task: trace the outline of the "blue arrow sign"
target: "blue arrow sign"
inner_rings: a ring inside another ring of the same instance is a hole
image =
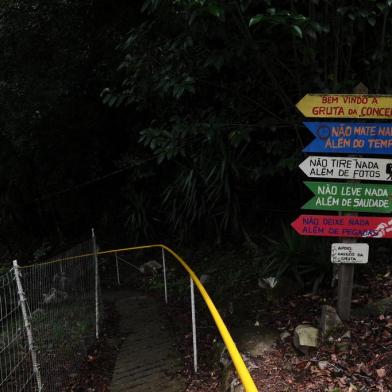
[[[304,148],[303,152],[314,153],[346,153],[384,155],[387,154],[392,154],[392,123],[356,123],[334,122],[304,122],[303,124],[311,131],[316,138],[309,145]]]

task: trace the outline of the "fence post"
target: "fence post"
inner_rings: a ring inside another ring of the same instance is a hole
[[[117,252],[115,252],[116,269],[117,275],[117,281],[118,285],[121,285],[120,281],[119,268],[119,264],[118,259]]]
[[[196,330],[196,323],[195,306],[194,287],[194,283],[191,277],[190,276],[190,280],[191,300],[192,322],[192,327],[193,347],[193,352],[194,372],[197,373],[198,371],[198,358],[197,351]]]
[[[162,249],[162,261],[163,269],[164,287],[165,299],[165,303],[168,304],[167,284],[166,272],[166,268],[165,251],[163,247]]]
[[[97,248],[96,239],[95,235],[94,228],[92,228],[92,236],[93,248],[95,267],[95,302],[96,324],[96,339],[100,338],[99,337],[99,320],[100,316],[99,311],[99,276],[98,263]]]
[[[13,262],[13,269],[17,286],[17,291],[21,307],[24,324],[26,331],[28,341],[29,349],[31,355],[33,370],[36,380],[37,384],[38,392],[42,392],[42,381],[36,354],[34,347],[32,328],[29,317],[27,312],[26,301],[25,293],[24,293],[20,277],[20,273],[18,264],[16,259]]]

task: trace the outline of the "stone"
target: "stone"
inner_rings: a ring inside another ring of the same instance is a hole
[[[249,326],[233,329],[233,336],[238,348],[241,353],[248,353],[252,356],[261,356],[267,351],[272,349],[276,341],[280,337],[277,331],[262,325],[256,326]]]
[[[338,353],[345,352],[349,351],[350,347],[351,346],[349,342],[339,342],[335,344],[335,351]]]
[[[221,383],[220,392],[230,392],[232,380],[236,377],[236,373],[233,365],[231,364],[230,366],[224,369],[223,368]]]
[[[252,359],[252,357],[245,355],[247,354],[241,354],[242,358],[245,363],[246,366],[249,371],[251,371],[255,369],[258,369],[259,367]]]
[[[234,378],[231,383],[230,386],[230,392],[245,392],[244,388],[241,383],[239,379],[238,378]]]
[[[351,339],[351,333],[352,332],[348,331],[346,333],[341,336],[341,338],[342,340],[347,339]]]
[[[353,309],[352,313],[354,317],[361,318],[371,315],[376,316],[383,315],[383,314],[392,312],[392,296],[389,296],[378,301],[364,305],[359,308]]]
[[[318,329],[310,325],[303,324],[297,326],[294,331],[293,340],[294,347],[305,354],[307,354],[310,347],[317,347],[318,341],[318,337],[319,333]]]
[[[232,362],[228,367],[224,368],[222,374],[222,380],[220,390],[222,392],[244,392],[244,388],[241,382],[238,377],[235,368]],[[252,373],[252,370],[259,368],[252,360],[251,358],[243,354],[242,353],[242,357],[248,370]]]
[[[223,367],[225,369],[229,367],[232,363],[231,358],[225,346],[223,346],[219,356],[219,362]]]
[[[283,341],[289,337],[291,336],[290,332],[289,332],[285,330],[286,331],[284,331],[280,334],[280,338],[282,342]]]
[[[322,308],[322,312],[320,322],[320,327],[321,333],[323,336],[327,335],[337,328],[338,326],[342,325],[342,321],[336,311],[332,306],[327,305],[323,305]]]
[[[324,370],[328,368],[329,362],[327,361],[319,361],[318,364],[318,366],[320,370]]]

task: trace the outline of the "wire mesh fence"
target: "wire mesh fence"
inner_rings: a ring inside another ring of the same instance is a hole
[[[47,262],[26,267],[17,267],[0,277],[0,391],[50,391],[57,392],[66,390],[77,375],[77,370],[95,339],[97,330],[96,321],[97,284],[95,250],[93,241],[87,241]]]
[[[0,278],[0,377],[0,391],[17,391],[27,389],[34,390],[36,384],[35,382],[31,357],[25,331],[18,293],[13,273],[9,272]]]

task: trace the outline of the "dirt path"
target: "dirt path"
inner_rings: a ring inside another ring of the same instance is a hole
[[[156,391],[169,392],[183,392],[185,388],[185,380],[180,376],[181,360],[176,348],[174,339],[167,327],[166,322],[160,314],[159,309],[154,300],[141,294],[127,292],[116,300],[116,308],[121,316],[119,332],[123,340],[116,362],[110,389],[113,392],[123,392],[127,391],[142,392]]]

